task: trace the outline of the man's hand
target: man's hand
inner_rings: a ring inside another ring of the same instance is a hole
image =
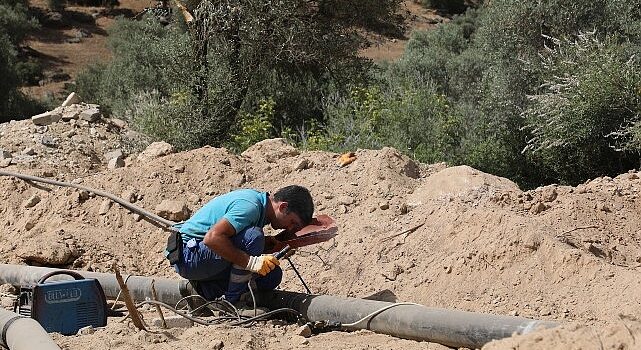
[[[254,256],[250,256],[249,261],[245,269],[259,274],[262,276],[264,276],[274,269],[275,267],[279,265],[279,260],[275,257],[271,255],[267,254],[268,255]]]

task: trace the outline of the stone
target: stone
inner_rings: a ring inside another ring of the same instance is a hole
[[[126,128],[127,124],[124,120],[116,118],[112,118],[109,120],[111,124],[119,128],[119,129],[123,129]]]
[[[306,338],[310,337],[312,334],[312,330],[310,326],[306,324],[302,326],[301,326],[296,329],[295,334],[303,337]]]
[[[62,135],[68,138],[70,138],[78,134],[77,133],[75,130],[70,130],[66,132]]]
[[[303,158],[303,159],[300,160],[294,167],[295,170],[300,171],[306,169],[308,166],[309,162],[308,160]]]
[[[37,195],[33,195],[29,198],[23,203],[23,207],[28,208],[34,207],[37,204],[41,201],[41,198],[36,194]]]
[[[79,116],[79,119],[84,120],[91,123],[96,121],[100,119],[101,118],[101,114],[99,109],[97,108],[90,108],[81,112]]]
[[[82,101],[79,95],[74,92],[71,92],[64,101],[61,106],[64,107],[79,103]]]
[[[36,154],[35,150],[33,148],[29,147],[26,147],[22,152],[23,155],[27,155],[32,156]]]
[[[191,210],[187,207],[186,203],[182,201],[170,200],[164,199],[155,209],[156,214],[164,218],[174,221],[183,221],[189,218],[191,214]]]
[[[80,111],[75,109],[73,110],[64,112],[62,115],[62,121],[74,121],[78,119],[80,115]]]
[[[126,190],[121,194],[121,198],[130,203],[134,203],[136,200],[136,196],[135,191],[131,190]]]
[[[17,248],[16,255],[29,265],[34,263],[46,266],[57,266],[69,264],[75,260],[79,255],[78,249],[73,249],[63,242],[58,241],[54,235],[44,235],[27,239],[24,245],[21,245]]]
[[[108,199],[104,199],[106,200],[103,200],[99,208],[98,214],[100,215],[104,215],[107,214],[112,205],[112,201]]]
[[[531,207],[529,211],[532,214],[538,214],[542,212],[547,209],[546,205],[544,203],[540,202],[538,202]]]
[[[95,333],[95,328],[94,330],[93,326],[89,325],[81,328],[78,330],[77,335],[87,335]]]
[[[551,186],[546,186],[542,191],[542,198],[543,202],[550,202],[554,201],[557,197],[557,192],[556,188]]]
[[[338,209],[338,213],[344,214],[348,212],[348,210],[347,206],[343,205],[339,205]]]
[[[57,147],[57,142],[55,138],[53,136],[49,135],[43,135],[42,139],[41,140],[41,144],[45,146],[54,148]]]
[[[379,202],[379,207],[381,210],[385,210],[389,209],[389,203],[387,202],[381,202],[380,204]]]
[[[146,161],[168,155],[174,152],[175,150],[173,146],[166,142],[163,141],[159,142],[154,142],[149,145],[137,158],[142,161]]]
[[[221,340],[215,340],[211,341],[208,349],[215,350],[220,350],[224,348],[224,342]]]
[[[167,328],[188,328],[193,326],[194,322],[188,319],[178,315],[173,315],[171,316],[166,316],[164,317]],[[162,327],[162,319],[158,318],[152,318],[152,324],[156,327]]]
[[[115,157],[117,158],[113,158],[108,161],[108,169],[112,169],[121,168],[125,166],[125,163],[122,157]]]
[[[12,162],[12,158],[7,158],[9,159],[0,159],[0,168],[4,168],[8,167],[11,163]]]
[[[108,152],[104,154],[105,159],[108,161],[112,159],[120,157],[120,158],[124,158],[124,154],[122,150],[120,149],[115,149],[115,150]]]
[[[338,198],[338,200],[339,204],[346,205],[350,205],[354,203],[355,201],[353,197],[349,196],[342,196]]]
[[[53,111],[49,111],[31,117],[31,119],[34,125],[42,126],[46,126],[58,121],[61,119],[61,115],[57,113],[51,112]]]
[[[12,157],[12,154],[9,152],[5,150],[0,150],[0,160],[9,159],[13,158]]]
[[[35,227],[35,223],[31,221],[27,221],[24,225],[24,229],[28,231]]]

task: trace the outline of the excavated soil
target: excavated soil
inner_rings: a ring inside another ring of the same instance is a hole
[[[224,149],[208,147],[157,157],[138,157],[144,148],[132,132],[107,120],[90,123],[61,121],[45,127],[36,127],[29,120],[0,125],[0,148],[11,153],[12,161],[0,162],[4,170],[68,181],[117,194],[152,212],[164,199],[183,201],[192,213],[212,197],[240,187],[272,191],[289,184],[307,185],[315,198],[316,212],[332,215],[339,225],[339,235],[332,241],[302,249],[292,258],[313,292],[340,296],[363,297],[382,292],[390,300],[420,303],[426,306],[559,321],[562,326],[488,343],[483,349],[641,349],[641,183],[639,171],[594,179],[576,187],[550,185],[523,193],[513,182],[465,166],[449,167],[444,164],[418,164],[393,149],[356,150],[357,160],[343,168],[336,164],[337,153],[300,151],[279,140],[265,140],[238,156]],[[3,263],[40,265],[109,272],[115,262],[124,273],[178,278],[163,257],[166,232],[116,204],[109,206],[104,198],[74,189],[27,182],[10,177],[0,177],[0,221],[4,224],[0,239],[0,258]],[[130,324],[111,317],[107,326],[87,335],[53,337],[63,349],[340,349],[446,349],[443,345],[399,339],[366,331],[351,333],[331,332],[304,338],[294,334],[297,326],[274,321],[248,328],[217,326],[139,332]],[[125,167],[109,168],[104,154],[119,148],[125,152]],[[303,292],[301,284],[286,263],[283,289]],[[42,144],[45,134],[58,142]],[[6,292],[2,305],[9,305]]]

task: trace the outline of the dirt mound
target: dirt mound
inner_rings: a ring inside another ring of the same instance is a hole
[[[356,160],[343,168],[336,163],[337,153],[300,151],[279,140],[265,140],[238,156],[220,148],[206,147],[186,152],[140,157],[132,150],[123,167],[110,169],[101,154],[127,146],[121,131],[107,122],[90,125],[51,124],[45,131],[25,122],[1,125],[0,146],[15,154],[30,146],[37,152],[33,160],[16,162],[5,169],[49,176],[113,193],[153,212],[163,200],[179,201],[191,213],[215,196],[237,188],[254,188],[271,191],[290,183],[309,187],[315,199],[316,212],[332,215],[339,225],[339,235],[333,241],[300,250],[292,259],[314,293],[362,297],[389,289],[388,297],[430,306],[561,321],[565,326],[488,344],[487,349],[572,348],[574,340],[596,332],[605,344],[625,344],[630,349],[638,347],[639,322],[630,315],[641,315],[641,286],[640,173],[633,172],[613,178],[599,178],[576,187],[550,186],[523,192],[510,181],[469,168],[418,164],[392,148],[356,151]],[[107,272],[115,261],[125,273],[178,278],[162,255],[166,232],[125,209],[91,193],[74,189],[28,183],[9,177],[0,177],[0,220],[5,223],[0,239],[0,255],[5,263],[57,266]],[[55,338],[67,348],[190,348],[202,346],[202,336],[223,342],[225,348],[288,349],[303,346],[319,349],[346,348],[444,349],[439,345],[408,341],[366,332],[351,334],[333,332],[305,339],[292,335],[293,325],[272,324],[246,330],[221,327],[172,330],[164,335],[137,333],[125,325],[110,320],[108,327],[88,336]],[[53,150],[37,144],[33,135],[52,134],[61,140]],[[283,289],[304,291],[290,268],[286,267]],[[83,137],[85,153],[78,151],[79,143],[69,141],[62,135],[72,129]]]

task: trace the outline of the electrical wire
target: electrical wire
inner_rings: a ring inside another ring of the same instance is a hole
[[[63,187],[70,187],[94,193],[97,195],[108,198],[124,207],[153,221],[166,227],[171,230],[177,230],[172,226],[177,223],[159,216],[120,198],[110,193],[75,184],[53,180],[35,176],[6,171],[0,171],[0,176],[12,176],[27,181],[35,181]]]
[[[351,328],[358,329],[362,328],[359,324],[365,321],[371,321],[372,318],[386,310],[387,310],[393,307],[404,305],[417,305],[421,306],[420,304],[405,302],[403,303],[395,303],[381,308],[373,312],[353,323],[341,324],[342,329],[343,328]],[[369,326],[366,326],[365,329],[368,329]]]
[[[230,319],[229,317],[221,317],[210,320],[204,320],[200,318],[184,313],[176,309],[170,305],[163,302],[152,300],[147,300],[136,304],[137,308],[146,304],[157,305],[165,308],[173,312],[178,315],[190,320],[196,323],[203,325],[210,325],[214,324],[219,323],[218,321],[224,320],[226,321]],[[253,317],[236,321],[228,324],[232,326],[238,326],[263,319],[280,313],[289,313],[293,314],[297,316],[299,315],[298,311],[290,308],[282,308],[274,310]]]

